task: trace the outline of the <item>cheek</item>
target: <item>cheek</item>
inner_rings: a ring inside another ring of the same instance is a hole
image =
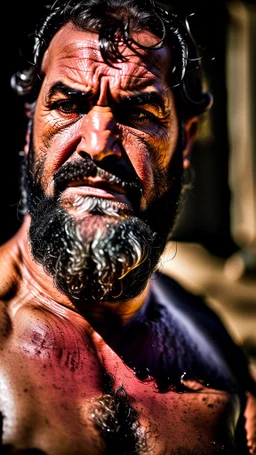
[[[53,196],[53,175],[67,160],[73,154],[79,140],[78,136],[79,122],[68,125],[61,125],[60,121],[56,121],[48,115],[44,117],[41,113],[41,116],[35,118],[34,127],[34,140],[35,166],[34,170],[37,171],[37,163],[43,163],[43,169],[40,173],[42,176],[40,183],[47,196]]]
[[[148,144],[140,137],[136,134],[131,131],[123,131],[122,143],[127,156],[140,180],[143,187],[143,200],[142,202],[144,206],[150,197],[148,196],[152,193],[152,189],[154,184],[154,174],[152,162],[152,158]]]
[[[163,171],[167,169],[175,149],[175,136],[173,136],[171,130],[166,130],[160,134],[155,134],[151,136],[136,133],[132,131],[125,131],[123,134],[123,146],[130,161],[143,186],[143,208],[154,199],[156,181],[158,183],[160,175],[163,179]],[[165,182],[162,182],[164,187]]]

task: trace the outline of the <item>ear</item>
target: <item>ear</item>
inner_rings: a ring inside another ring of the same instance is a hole
[[[194,117],[190,119],[184,124],[184,137],[185,147],[183,151],[183,168],[186,169],[190,166],[190,162],[189,159],[190,155],[191,147],[198,133],[199,125],[199,121],[198,117]]]

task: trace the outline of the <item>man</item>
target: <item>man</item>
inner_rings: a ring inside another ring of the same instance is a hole
[[[198,55],[187,25],[152,1],[134,0],[72,0],[67,3],[55,2],[35,34],[33,53],[12,79],[12,86],[24,97],[29,123],[24,151],[25,169],[22,195],[27,207],[23,225],[15,237],[2,247],[1,274],[1,384],[0,407],[2,418],[2,454],[27,453],[54,455],[141,454],[230,454],[255,453],[254,419],[255,385],[248,372],[246,361],[218,320],[198,297],[191,295],[170,279],[157,273],[157,265],[174,226],[183,185],[183,171],[189,164],[189,151],[198,127],[198,117],[210,107],[212,97],[203,91]]]

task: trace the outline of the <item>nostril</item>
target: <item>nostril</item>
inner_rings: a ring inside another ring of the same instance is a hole
[[[112,162],[114,165],[120,158],[120,156],[111,154],[112,155],[107,155],[101,159],[101,162],[108,162],[111,166]]]
[[[98,162],[96,158],[94,161],[95,165],[100,168],[110,173],[111,174],[119,175],[120,169],[123,165],[119,156],[115,155],[107,155],[99,161]]]
[[[77,151],[82,158],[87,159],[89,156],[92,161],[96,162],[100,162],[104,160],[113,158],[114,160],[122,158],[122,148],[118,141],[114,139],[114,140],[109,139],[105,144],[98,148],[98,144],[84,144],[83,147],[79,148]]]
[[[86,153],[88,152],[83,151],[79,151],[80,156],[85,159],[87,160],[89,159],[87,158],[92,159],[90,155],[91,154]]]

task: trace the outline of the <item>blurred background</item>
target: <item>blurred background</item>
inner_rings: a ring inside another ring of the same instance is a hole
[[[219,315],[236,342],[240,344],[249,359],[253,373],[256,378],[256,46],[256,2],[247,0],[224,0],[217,2],[207,0],[197,1],[177,2],[178,7],[189,15],[190,29],[199,45],[205,71],[206,88],[214,95],[214,104],[208,116],[202,118],[199,136],[194,146],[191,157],[191,168],[186,179],[193,186],[187,194],[184,208],[175,233],[175,240],[170,242],[162,259],[162,269],[190,290],[206,297],[207,302]]]
[[[205,87],[213,93],[214,103],[208,115],[202,118],[199,135],[194,145],[191,157],[191,168],[186,178],[191,185],[173,240],[168,245],[161,262],[163,270],[194,292],[205,296],[208,304],[216,310],[234,338],[243,348],[250,360],[252,367],[256,373],[256,127],[256,2],[251,0],[186,0],[174,0],[184,17],[189,16],[190,29],[199,46],[205,73]],[[21,223],[18,210],[20,194],[19,190],[21,151],[24,145],[25,129],[22,100],[18,99],[10,87],[10,77],[17,68],[19,57],[19,46],[24,35],[28,32],[31,21],[39,17],[44,3],[38,0],[32,7],[27,0],[3,6],[3,20],[8,22],[8,32],[2,31],[2,95],[4,102],[4,114],[2,119],[3,145],[0,183],[1,187],[1,200],[3,209],[1,218],[0,243],[7,241],[17,230]]]

